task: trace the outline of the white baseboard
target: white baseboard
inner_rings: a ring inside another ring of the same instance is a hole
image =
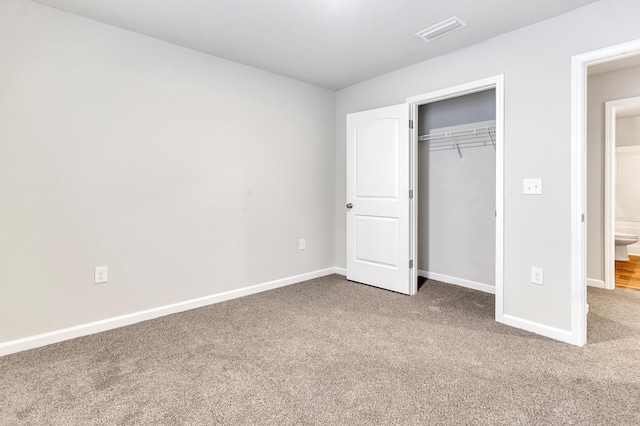
[[[559,329],[516,317],[504,313],[502,323],[507,325],[537,334],[556,340],[575,345],[575,341],[571,332],[566,330]]]
[[[346,268],[336,267],[334,269],[334,273],[337,274],[344,276],[348,275],[347,274],[347,272]]]
[[[484,292],[492,294],[495,294],[495,286],[483,283],[473,281],[445,275],[422,270],[418,270],[418,275],[422,277],[460,286]]]
[[[607,287],[605,287],[605,282],[602,280],[591,279],[587,279],[587,285],[592,287],[603,288],[603,289]]]
[[[42,334],[0,343],[0,356],[6,355],[40,347],[59,342],[133,324],[140,322],[213,304],[253,294],[286,286],[336,273],[336,268],[331,267],[325,269],[281,279],[225,292],[185,301],[124,315],[79,325]]]

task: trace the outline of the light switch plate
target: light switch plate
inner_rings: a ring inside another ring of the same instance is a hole
[[[94,274],[94,282],[95,284],[106,283],[107,281],[107,266],[103,266],[99,267],[95,267]]]
[[[538,178],[533,178],[531,179],[523,179],[523,194],[530,195],[542,195],[542,179]]]

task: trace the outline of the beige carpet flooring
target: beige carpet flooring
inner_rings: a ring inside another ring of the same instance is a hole
[[[417,296],[409,297],[346,281],[336,275],[0,358],[0,425],[243,425],[248,424],[393,425],[640,425],[640,291],[589,289],[589,345],[582,349],[505,326],[494,322],[494,296],[432,281],[423,284]]]

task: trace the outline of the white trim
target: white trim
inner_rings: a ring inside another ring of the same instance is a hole
[[[410,104],[422,104],[429,103],[479,92],[494,88],[499,82],[503,81],[503,75],[498,75],[478,80],[434,91],[428,93],[406,98],[406,102]]]
[[[504,75],[495,76],[496,80],[495,88],[496,92],[496,230],[495,253],[496,262],[495,271],[495,313],[496,321],[503,322],[504,308],[504,163],[504,90]]]
[[[585,238],[586,210],[586,118],[586,66],[582,59],[573,56],[572,61],[572,139],[571,148],[572,152],[571,161],[571,223],[572,241],[571,248],[572,252],[571,271],[571,343],[583,347],[586,343],[586,315],[585,311],[586,299],[586,251]]]
[[[417,294],[417,289],[419,272],[417,267],[418,259],[418,207],[419,203],[418,178],[418,137],[418,107],[409,101],[410,97],[407,101],[409,108],[409,113],[410,119],[413,124],[413,128],[410,132],[409,161],[409,182],[410,188],[413,192],[413,198],[410,199],[410,207],[409,212],[410,226],[409,230],[410,234],[410,251],[409,256],[414,262],[414,268],[410,271],[411,289],[412,294]]]
[[[604,288],[612,289],[615,288],[615,210],[616,159],[614,151],[615,147],[615,134],[616,128],[615,115],[616,113],[614,105],[609,102],[605,102],[605,132],[604,155],[604,242]]]
[[[347,272],[346,268],[336,267],[334,269],[334,273],[340,275],[345,276],[346,278]]]
[[[615,237],[616,215],[615,209],[616,179],[616,151],[622,148],[638,149],[638,147],[621,147],[616,148],[616,119],[617,111],[620,107],[640,104],[640,97],[627,98],[609,101],[605,103],[605,119],[604,170],[604,269],[605,278],[604,283],[606,289],[615,289]]]
[[[431,272],[422,270],[418,270],[418,276],[446,283],[468,288],[475,290],[481,291],[486,293],[495,294],[495,286],[488,284],[469,280],[450,276]]]
[[[606,288],[605,281],[602,280],[590,279],[588,277],[587,282],[587,286],[588,286],[605,289]]]
[[[419,106],[425,104],[491,89],[495,89],[496,94],[496,208],[495,263],[495,320],[503,323],[504,301],[504,75],[497,75],[491,77],[435,91],[425,94],[406,98],[411,107],[411,118],[415,124],[412,134],[410,151],[411,159],[411,188],[415,191],[410,213],[412,238],[411,249],[411,259],[417,259],[418,205],[418,191],[417,172],[418,166],[417,151],[418,129],[417,123]]]
[[[229,291],[146,310],[75,326],[37,335],[0,343],[0,356],[36,348],[63,341],[121,327],[156,318],[197,308],[290,285],[325,276],[335,273],[336,268],[332,267],[316,271]]]
[[[572,235],[571,252],[571,330],[569,343],[580,346],[585,346],[586,340],[586,249],[585,226],[586,222],[582,222],[582,215],[586,213],[586,100],[587,66],[631,56],[640,52],[640,39],[630,42],[578,55],[572,57],[572,61],[571,136],[571,228]]]
[[[508,314],[503,314],[503,323],[510,326],[518,328],[553,339],[567,343],[574,344],[572,333],[570,331],[564,330],[516,317]]]

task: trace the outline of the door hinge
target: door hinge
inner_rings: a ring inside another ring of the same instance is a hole
[[[409,120],[409,128],[412,129],[413,129],[414,124],[413,120]]]
[[[584,222],[585,222],[585,216],[584,212],[581,216],[581,221]]]
[[[413,199],[414,193],[415,192],[411,189],[410,191],[409,189],[409,198],[412,199]]]
[[[415,261],[411,260],[409,262],[409,269],[412,269],[413,267],[414,262]]]

